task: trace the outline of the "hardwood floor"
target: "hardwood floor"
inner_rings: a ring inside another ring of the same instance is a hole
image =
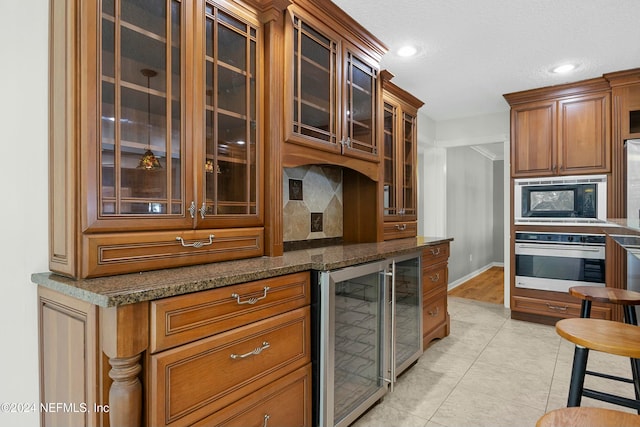
[[[458,297],[492,303],[500,304],[504,303],[504,267],[491,267],[491,268],[477,276],[467,281],[448,292],[448,295]]]

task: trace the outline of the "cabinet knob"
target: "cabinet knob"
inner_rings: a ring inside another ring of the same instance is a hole
[[[195,202],[196,201],[192,201],[190,206],[188,210],[192,219],[195,218],[196,209]]]
[[[205,218],[206,210],[206,204],[207,203],[203,202],[201,208],[199,210],[202,220],[203,219]]]
[[[406,230],[407,226],[406,224],[401,224],[403,225],[397,224],[396,225],[396,229],[400,231],[402,231]]]

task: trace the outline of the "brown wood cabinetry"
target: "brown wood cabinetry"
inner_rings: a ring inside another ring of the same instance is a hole
[[[390,81],[393,75],[383,70],[382,75],[383,98],[382,143],[382,150],[383,158],[381,183],[384,225],[384,240],[417,236],[417,196],[416,192],[417,176],[417,116],[418,110],[424,103],[397,86]]]
[[[69,414],[44,414],[43,425],[138,425],[161,426],[263,424],[267,418],[272,425],[311,426],[310,272],[294,274],[190,294],[110,308],[101,308],[41,287],[39,293],[41,378],[45,384],[41,396],[43,402],[82,402],[109,407],[109,412],[91,413],[88,420],[81,420]]]
[[[519,177],[608,173],[611,169],[611,122],[610,89],[605,79],[600,78],[569,85],[564,85],[504,95],[511,106],[511,160],[513,177]]]
[[[427,348],[432,340],[439,338],[443,338],[449,335],[450,325],[450,317],[448,313],[447,302],[448,269],[449,243],[447,242],[425,248],[421,256],[422,270],[423,302],[423,349]]]
[[[287,10],[285,38],[285,140],[290,143],[284,146],[284,164],[293,166],[301,164],[328,162],[349,167],[377,180],[377,164],[380,160],[378,126],[381,95],[379,79],[379,62],[386,49],[379,41],[332,3],[327,1],[294,0]],[[374,166],[365,163],[374,161]]]
[[[119,0],[112,2],[52,2],[51,39],[51,113],[50,128],[51,242],[50,269],[71,277],[91,277],[259,255],[263,254],[262,166],[263,162],[261,106],[262,80],[262,26],[259,11],[246,3],[224,0],[217,1],[169,2],[162,7],[131,0]]]

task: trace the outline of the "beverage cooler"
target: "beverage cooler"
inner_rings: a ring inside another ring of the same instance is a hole
[[[422,355],[422,298],[420,252],[408,255],[331,271],[317,272],[312,283],[313,349],[313,400],[314,424],[320,426],[346,426],[350,424],[388,392],[392,391],[396,378]]]

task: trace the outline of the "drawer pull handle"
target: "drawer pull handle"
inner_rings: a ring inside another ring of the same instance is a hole
[[[176,237],[176,241],[179,241],[183,247],[190,247],[199,248],[210,245],[213,243],[213,238],[216,237],[212,234],[209,235],[209,240],[208,242],[204,241],[196,241],[192,243],[185,243],[185,242],[182,237]]]
[[[546,303],[547,306],[549,310],[560,312],[565,312],[568,310],[568,306],[564,305],[566,306],[561,307],[556,305],[551,305],[553,304]]]
[[[237,293],[233,293],[231,294],[231,298],[237,299],[237,304],[239,305],[244,304],[248,304],[252,305],[261,300],[266,298],[267,297],[267,293],[270,288],[271,287],[265,286],[264,288],[264,292],[263,296],[259,297],[253,297],[243,301],[240,300],[241,296]]]
[[[268,425],[268,421],[270,418],[270,416],[266,414],[265,413],[264,418],[263,427],[267,427]]]
[[[402,231],[406,230],[407,226],[406,224],[401,224],[403,225],[397,224],[396,223],[396,228],[398,231]]]
[[[270,347],[269,343],[265,341],[266,342],[263,342],[261,347],[258,347],[251,351],[247,353],[241,355],[235,354],[231,354],[230,357],[235,360],[236,359],[242,359],[253,355],[257,355],[261,353],[264,350]]]
[[[435,255],[439,255],[440,253],[440,249],[439,247],[434,249],[432,249],[434,248],[430,249],[431,254],[435,256]]]
[[[439,313],[439,307],[436,307],[435,311],[433,310],[431,310],[428,312],[431,317],[436,317]]]
[[[430,276],[430,280],[433,282],[437,282],[440,278],[440,277],[439,273],[434,274],[436,275]]]

